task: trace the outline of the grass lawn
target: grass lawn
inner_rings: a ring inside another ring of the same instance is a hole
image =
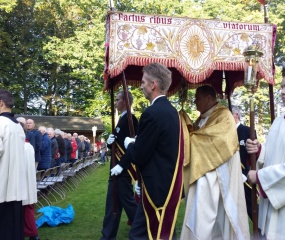
[[[75,212],[75,217],[73,222],[69,224],[62,224],[56,227],[51,227],[44,225],[39,228],[39,237],[43,240],[99,240],[101,236],[101,230],[105,208],[105,202],[109,169],[109,162],[105,166],[101,166],[96,169],[87,177],[81,181],[76,189],[68,192],[66,198],[57,202],[53,202],[51,206],[56,206],[66,208],[71,203]],[[120,226],[118,231],[117,240],[128,240],[128,232],[130,227],[127,224],[127,218],[125,213],[123,212],[121,219]],[[178,236],[180,235],[185,209],[185,203],[182,201],[179,212],[177,222],[176,231]],[[250,232],[252,233],[252,224],[249,219]]]
[[[109,162],[104,166],[100,166],[91,174],[80,182],[78,187],[74,190],[68,192],[65,199],[52,203],[52,206],[57,206],[65,209],[71,203],[75,212],[75,217],[73,222],[69,224],[62,224],[56,227],[51,227],[44,225],[39,228],[39,237],[43,240],[98,240],[101,236],[101,230],[105,208],[105,202],[109,169]],[[117,240],[124,240],[128,239],[128,232],[130,227],[127,224],[127,218],[125,213],[123,212],[121,219],[120,226],[118,231]],[[184,201],[181,205],[177,222],[177,235],[180,235],[185,207]]]

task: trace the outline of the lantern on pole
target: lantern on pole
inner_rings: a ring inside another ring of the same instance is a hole
[[[249,100],[250,104],[250,139],[254,141],[256,137],[255,134],[255,128],[254,123],[255,125],[254,106],[254,94],[257,89],[257,80],[256,78],[258,69],[259,59],[263,54],[260,47],[257,43],[253,43],[253,44],[246,48],[243,54],[245,56],[244,75],[244,84],[247,89],[252,95]],[[253,233],[253,239],[258,239],[258,223],[257,200],[257,194],[256,185],[253,185],[251,194],[252,200],[252,211]],[[250,154],[251,170],[256,170],[256,154]]]
[[[258,69],[259,61],[260,58],[263,54],[258,43],[253,43],[253,44],[246,48],[243,54],[245,57],[244,76],[244,83],[245,87],[253,93],[256,91],[257,86],[257,82],[256,78]]]

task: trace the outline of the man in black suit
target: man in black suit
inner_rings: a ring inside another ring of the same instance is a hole
[[[136,175],[135,168],[125,153],[124,141],[125,137],[130,136],[129,126],[128,122],[126,106],[125,95],[123,91],[122,91],[117,94],[115,101],[115,106],[120,114],[120,118],[114,130],[114,134],[111,133],[107,141],[107,145],[110,149],[114,143],[115,145],[115,158],[116,166],[112,168],[112,164],[110,164],[110,175],[108,183],[108,187],[106,201],[105,215],[103,223],[102,234],[101,240],[116,239],[117,232],[119,226],[122,209],[124,209],[128,217],[130,224],[133,222],[137,206],[134,196],[132,181],[135,181]],[[133,114],[132,117],[135,133],[137,133],[138,121]],[[131,106],[133,98],[130,92],[128,92],[129,101]],[[114,184],[115,182],[116,194],[114,197]],[[117,215],[114,218],[114,209]],[[116,210],[114,208],[114,201],[115,201]],[[111,162],[113,162],[113,158]]]
[[[244,176],[248,176],[247,175],[250,169],[250,165],[247,163],[248,155],[246,148],[246,140],[250,138],[250,129],[249,127],[242,124],[241,124],[240,120],[241,116],[240,110],[238,106],[233,105],[232,108],[232,113],[236,123],[238,136],[240,151],[239,149],[240,155],[242,170],[242,172]],[[251,220],[252,220],[252,207],[251,188],[250,184],[246,181],[244,183],[245,196],[247,208],[247,213]]]
[[[168,90],[171,84],[171,72],[163,65],[157,63],[153,63],[143,68],[143,75],[141,85],[141,89],[151,104],[142,114],[139,123],[139,130],[136,138],[125,138],[125,147],[127,147],[127,154],[130,155],[140,172],[142,177],[141,186],[141,198],[132,227],[129,233],[129,239],[135,240],[160,239],[175,239],[175,223],[182,192],[182,162],[183,154],[180,154],[180,124],[177,110],[170,103],[166,96]]]

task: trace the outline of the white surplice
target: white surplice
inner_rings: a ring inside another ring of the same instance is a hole
[[[264,235],[265,232],[267,239],[275,239],[280,240],[285,239],[285,192],[284,194],[285,186],[285,123],[284,114],[275,119],[269,131],[265,144],[262,145],[262,149],[257,163],[258,177],[261,185],[268,198],[264,198],[260,195],[259,212],[258,225]]]
[[[190,186],[187,201],[185,216],[180,239],[185,240],[197,239],[201,240],[222,239],[228,240],[235,239],[250,239],[246,207],[242,177],[239,152],[237,151],[229,160],[214,170],[207,173],[192,184]],[[212,111],[208,111],[207,116],[204,116],[199,123],[200,128],[206,124],[208,118]]]
[[[27,184],[25,172],[24,150],[25,138],[25,134],[22,127],[19,123],[15,123],[8,118],[0,115],[0,175],[1,179],[0,190],[0,203],[5,202],[27,200]]]
[[[26,178],[28,186],[27,188],[28,198],[28,199],[23,201],[22,204],[24,205],[28,205],[33,204],[37,202],[37,193],[36,178],[35,159],[34,149],[32,145],[28,142],[26,142],[25,145],[25,159],[24,157],[26,168]]]

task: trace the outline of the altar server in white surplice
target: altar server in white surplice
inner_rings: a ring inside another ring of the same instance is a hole
[[[201,240],[218,239],[226,239],[228,240],[237,239],[241,240],[250,238],[244,193],[241,169],[237,134],[235,121],[230,111],[218,103],[216,97],[216,93],[212,87],[205,85],[196,89],[195,102],[197,109],[201,114],[193,126],[193,130],[190,130],[189,138],[190,142],[190,155],[189,159],[184,159],[184,178],[185,196],[187,196],[187,202],[185,215],[181,235],[181,240],[197,239]]]
[[[14,106],[14,102],[12,94],[6,90],[0,88],[0,176],[1,180],[0,185],[0,236],[1,240],[24,239],[24,231],[23,216],[22,201],[27,199],[27,183],[25,173],[24,153],[25,135],[23,128],[14,117],[15,116],[11,112],[12,107]]]
[[[261,233],[266,236],[267,239],[276,239],[280,240],[285,239],[285,195],[284,193],[285,185],[285,113],[275,119],[270,129],[265,143],[261,145],[257,140],[253,141],[249,139],[247,141],[246,146],[248,153],[257,153],[258,157],[257,166],[257,171],[251,170],[248,174],[248,181],[253,184],[257,183],[261,193],[260,198],[259,209],[258,226],[261,230]],[[281,94],[283,103],[285,106],[285,68],[283,68],[282,75]]]

